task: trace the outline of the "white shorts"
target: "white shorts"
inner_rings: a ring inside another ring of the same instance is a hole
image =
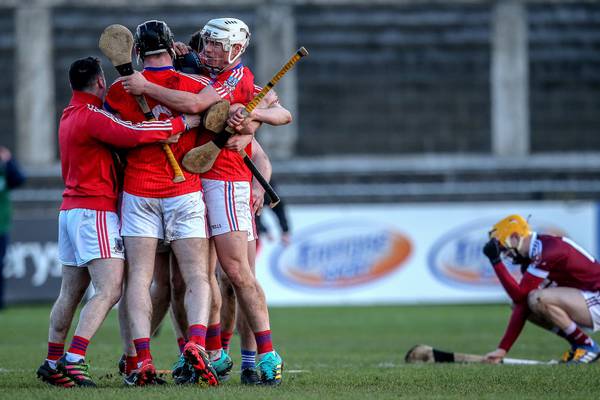
[[[586,301],[587,306],[591,315],[593,323],[593,332],[600,330],[600,291],[593,292],[587,291],[581,291],[581,292]]]
[[[209,233],[211,237],[234,231],[246,231],[248,234],[248,241],[255,240],[255,233],[251,205],[251,189],[250,182],[240,181],[234,182],[206,179],[202,179],[202,183],[206,205],[208,210]]]
[[[114,212],[76,208],[78,209],[61,210],[59,214],[59,229],[58,240],[59,260],[63,265],[72,266],[83,266],[95,259],[119,258],[124,259],[124,248],[122,239],[119,233],[120,226],[118,215]]]
[[[120,234],[124,237],[147,237],[161,239],[167,244],[176,240],[190,238],[208,238],[206,219],[206,210],[201,191],[168,198],[147,198],[137,196],[124,192],[121,213],[122,226]]]

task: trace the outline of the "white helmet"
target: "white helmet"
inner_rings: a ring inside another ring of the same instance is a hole
[[[222,44],[223,50],[228,53],[227,60],[227,64],[232,64],[238,58],[239,58],[246,49],[249,43],[250,33],[248,26],[241,20],[234,18],[219,18],[208,21],[202,29],[200,33],[205,48],[207,41],[214,41]],[[231,59],[231,52],[235,44],[241,45],[241,51]]]

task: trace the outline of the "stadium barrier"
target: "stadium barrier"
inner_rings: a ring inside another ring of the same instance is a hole
[[[257,274],[271,305],[328,305],[361,304],[499,302],[507,299],[481,249],[494,222],[513,212],[532,217],[530,221],[535,231],[568,236],[596,256],[600,250],[599,233],[600,204],[592,202],[490,202],[483,203],[391,204],[371,204],[290,206],[288,211],[293,234],[289,246],[263,238],[257,262]],[[8,303],[55,300],[60,286],[60,265],[57,259],[57,217],[48,218],[18,219],[14,221],[12,242],[8,249],[4,272]],[[265,211],[265,221],[268,226],[275,226],[271,214]],[[520,273],[517,266],[511,269],[517,277]]]

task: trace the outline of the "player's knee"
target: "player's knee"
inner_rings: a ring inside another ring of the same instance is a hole
[[[532,310],[538,306],[538,301],[539,297],[538,294],[539,290],[535,290],[531,292],[528,295],[527,299],[529,308]]]
[[[110,307],[114,306],[121,298],[122,291],[120,285],[114,285],[110,286],[107,286],[95,292],[94,297],[96,298],[104,304]]]
[[[228,275],[233,287],[238,290],[242,290],[254,287],[254,276],[246,274],[240,271],[236,271]]]
[[[544,292],[544,290],[535,290],[528,294],[528,305],[531,311],[539,314],[543,314],[545,310],[548,303],[548,296]]]

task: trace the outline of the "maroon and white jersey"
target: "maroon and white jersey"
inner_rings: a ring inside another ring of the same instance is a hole
[[[593,256],[569,238],[547,235],[538,235],[534,233],[532,239],[530,250],[531,263],[527,270],[532,275],[555,282],[559,287],[571,287],[586,291],[600,291],[600,265]]]
[[[493,267],[502,285],[515,304],[510,320],[504,335],[498,347],[509,351],[522,330],[529,313],[527,301],[530,292],[539,288],[546,281],[550,281],[560,287],[569,287],[582,290],[584,294],[600,291],[600,264],[585,250],[568,238],[548,235],[539,235],[533,232],[529,252],[531,263],[518,284],[511,275],[503,262],[496,263]],[[588,301],[588,308],[592,305]]]

